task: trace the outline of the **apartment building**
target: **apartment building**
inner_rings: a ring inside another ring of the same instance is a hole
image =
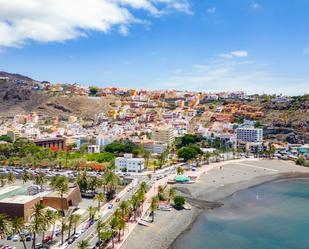
[[[124,157],[117,157],[115,160],[115,165],[118,170],[125,170],[128,172],[140,172],[144,170],[144,158],[133,158],[133,155],[131,154],[124,154]]]
[[[245,142],[254,143],[258,143],[263,141],[263,129],[259,128],[248,127],[244,127],[242,128],[237,128],[236,130],[237,142]]]
[[[163,144],[167,144],[169,146],[172,144],[175,138],[174,135],[174,129],[170,127],[161,127],[159,128],[154,128],[152,131],[152,139],[156,142]]]

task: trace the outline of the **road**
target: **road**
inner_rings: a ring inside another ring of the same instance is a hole
[[[120,197],[120,201],[118,202],[113,201],[113,207],[110,209],[108,209],[108,203],[103,206],[100,211],[100,216],[103,221],[106,221],[113,214],[120,204],[122,200],[123,201],[130,199],[133,195],[137,191],[139,187],[139,183],[144,180],[147,180],[144,178],[146,177],[142,178],[134,184],[133,188],[126,192]],[[71,244],[67,246],[66,245],[65,243],[64,248],[71,249],[75,249],[78,247],[78,243],[82,241],[82,240],[86,240],[88,239],[91,246],[90,248],[94,247],[97,241],[96,223],[95,223],[87,229],[84,233]],[[78,227],[77,231],[81,230],[84,225],[85,227],[85,222]]]

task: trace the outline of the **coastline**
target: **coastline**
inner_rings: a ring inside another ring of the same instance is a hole
[[[234,163],[233,161],[219,168],[219,165],[201,176],[197,183],[187,185],[178,184],[174,186],[176,190],[186,197],[188,202],[192,205],[192,209],[188,210],[178,211],[174,210],[169,212],[157,211],[155,222],[149,227],[138,226],[132,233],[128,239],[121,248],[124,249],[140,249],[144,248],[153,249],[172,249],[175,241],[184,233],[188,231],[201,214],[207,210],[217,208],[223,205],[224,200],[235,193],[239,191],[257,186],[269,182],[280,180],[296,179],[301,178],[309,178],[309,169],[302,167],[296,166],[292,163],[283,162],[276,160],[266,160],[254,161],[248,160],[243,163]]]

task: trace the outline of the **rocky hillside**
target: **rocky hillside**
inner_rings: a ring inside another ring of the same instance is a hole
[[[29,82],[34,82],[31,78],[17,74],[11,74],[3,72],[0,72],[0,77],[8,77],[9,81],[0,81],[0,117],[5,118],[11,117],[17,114],[23,113],[36,112],[44,116],[48,116],[52,117],[56,116],[65,117],[73,115],[74,116],[79,116],[93,118],[95,114],[108,111],[110,107],[110,103],[115,101],[113,97],[95,98],[90,98],[87,96],[63,96],[65,95],[54,96],[42,91],[34,91],[30,88],[17,84],[18,81]]]

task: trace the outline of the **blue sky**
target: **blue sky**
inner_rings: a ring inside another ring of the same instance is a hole
[[[244,90],[250,93],[264,93],[303,94],[309,92],[309,1],[303,0],[186,0],[45,0],[45,5],[40,5],[40,0],[0,0],[0,63],[0,70],[25,74],[39,80],[48,80],[55,83],[76,82],[88,85],[110,86],[157,89],[174,89],[204,91]]]

